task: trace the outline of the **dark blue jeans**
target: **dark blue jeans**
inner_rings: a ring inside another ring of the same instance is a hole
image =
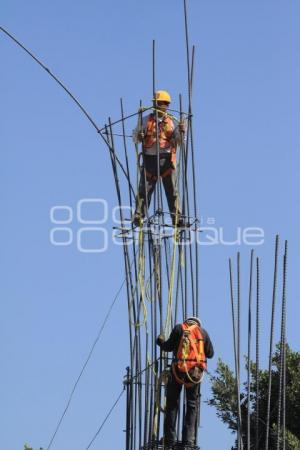
[[[169,443],[177,442],[176,423],[177,416],[180,400],[180,395],[183,385],[178,383],[172,374],[167,386],[167,395],[166,414],[164,427],[165,433],[165,440]],[[193,445],[195,444],[195,435],[199,402],[199,384],[196,384],[189,388],[185,388],[186,396],[186,411],[184,419],[182,436],[182,440]]]

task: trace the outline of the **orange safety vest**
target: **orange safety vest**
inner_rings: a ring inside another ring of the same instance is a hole
[[[174,376],[178,383],[184,384],[188,387],[192,386],[194,382],[188,383],[186,380],[185,374],[191,380],[189,373],[195,368],[199,368],[202,372],[206,370],[207,366],[206,361],[206,357],[204,349],[204,340],[202,332],[198,325],[192,325],[190,326],[186,323],[182,323],[183,333],[177,352],[176,359],[172,366]]]
[[[176,165],[176,142],[173,136],[175,127],[172,119],[166,114],[163,119],[159,124],[159,145],[161,149],[170,149],[172,156],[172,162]],[[151,113],[148,118],[145,129],[145,134],[143,146],[147,155],[147,149],[152,147],[156,142],[156,121],[155,117],[153,113]]]

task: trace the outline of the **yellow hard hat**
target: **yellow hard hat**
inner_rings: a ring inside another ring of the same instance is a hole
[[[159,90],[155,92],[155,99],[154,97],[153,101],[164,101],[170,103],[171,103],[171,98],[170,94],[166,91],[162,90]]]

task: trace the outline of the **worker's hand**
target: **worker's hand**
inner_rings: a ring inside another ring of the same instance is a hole
[[[185,133],[186,129],[186,124],[185,120],[180,120],[180,122],[178,124],[179,131],[182,133]]]
[[[163,334],[160,334],[157,338],[156,343],[159,347],[160,346],[165,342],[165,338]]]
[[[140,133],[139,131],[137,136],[140,142],[141,141],[144,139],[145,135],[146,134],[142,131],[140,131]]]

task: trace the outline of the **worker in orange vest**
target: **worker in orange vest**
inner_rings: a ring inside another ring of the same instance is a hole
[[[149,207],[158,177],[158,170],[157,151],[159,151],[159,174],[162,180],[172,220],[173,225],[183,226],[179,204],[176,175],[176,153],[177,145],[183,143],[186,125],[182,119],[177,125],[172,118],[168,115],[167,110],[171,102],[170,94],[166,91],[159,90],[155,94],[153,101],[154,107],[158,112],[149,114],[141,119],[133,133],[133,140],[135,144],[142,143],[142,147],[143,163],[136,202],[136,210],[133,217],[133,221],[135,225],[139,226],[144,218]],[[157,137],[156,122],[158,122],[158,144]]]
[[[213,358],[214,352],[213,345],[207,332],[202,326],[200,319],[196,317],[188,317],[184,323],[175,325],[169,337],[166,341],[163,335],[159,335],[156,342],[164,352],[173,352],[172,370],[167,385],[166,417],[165,418],[163,443],[166,447],[172,449],[177,441],[176,422],[180,399],[180,393],[183,385],[185,386],[186,396],[186,410],[183,425],[182,442],[185,447],[190,447],[194,448],[197,419],[197,415],[200,397],[199,394],[199,387],[206,369],[206,358]]]

